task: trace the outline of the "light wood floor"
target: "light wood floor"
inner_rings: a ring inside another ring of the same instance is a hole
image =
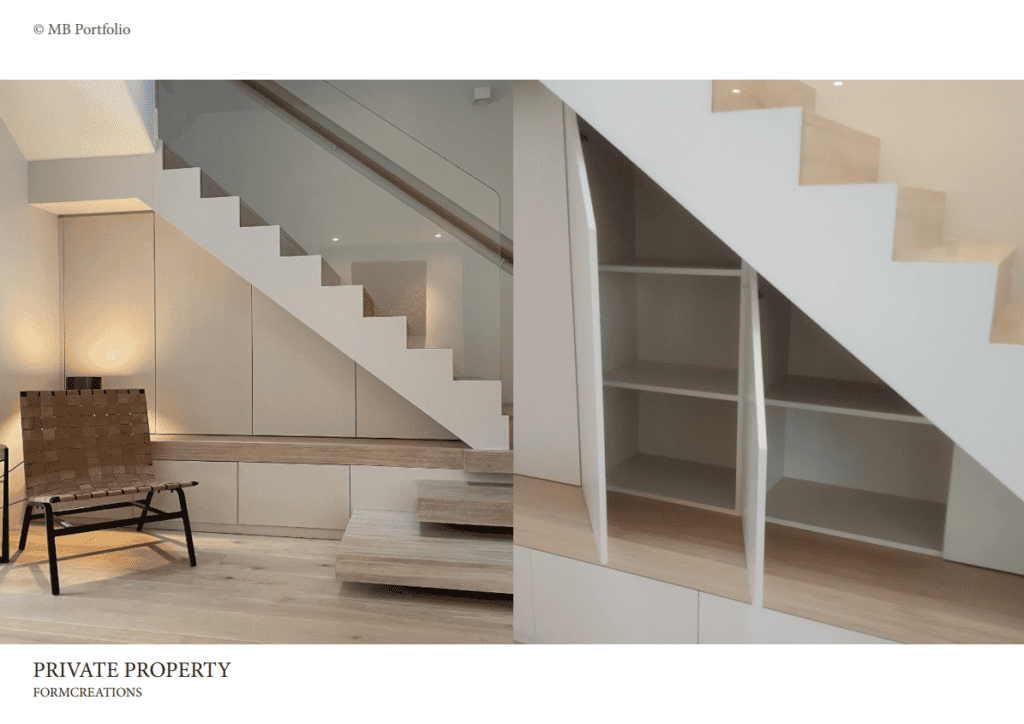
[[[750,596],[741,518],[736,516],[617,493],[608,493],[609,567],[748,603]]]
[[[513,540],[514,544],[591,563],[599,563],[597,547],[582,491],[579,486],[567,485],[520,475],[513,475]]]
[[[746,602],[750,601],[741,519],[734,516],[615,493],[608,493],[609,567]],[[581,487],[516,475],[514,479],[514,544],[593,563],[599,562],[595,540]]]
[[[13,561],[0,567],[0,643],[512,643],[512,601],[510,596],[461,594],[368,584],[339,583],[334,576],[339,541],[194,533],[198,567],[189,568],[182,534],[171,531],[114,530],[68,536],[57,541],[61,580],[61,596],[50,594],[44,528],[34,524],[24,553],[16,550],[18,530],[12,533]],[[109,552],[85,555],[109,547]]]
[[[906,643],[1024,643],[1024,577],[947,561],[933,556],[912,553],[790,528],[768,523],[766,545],[764,606],[772,609]]]

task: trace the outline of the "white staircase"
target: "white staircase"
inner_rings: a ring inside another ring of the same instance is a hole
[[[363,288],[357,285],[322,286],[322,261],[319,255],[281,257],[281,236],[279,226],[239,226],[239,197],[201,198],[200,168],[163,169],[161,148],[151,156],[33,162],[30,166],[29,203],[59,213],[152,209],[287,311],[474,449],[508,450],[509,442],[509,418],[501,414],[501,382],[485,380],[459,381],[453,380],[453,357],[450,349],[408,349],[406,317],[363,317]]]
[[[877,183],[878,140],[813,115],[813,91],[776,81],[729,81],[730,86],[715,88],[711,81],[550,81],[548,87],[808,315],[1009,488],[1024,499],[1024,343],[1019,310],[1007,297],[1009,267],[1015,261],[1009,247],[951,246],[943,240],[944,195]],[[750,106],[729,106],[733,92],[758,95]]]

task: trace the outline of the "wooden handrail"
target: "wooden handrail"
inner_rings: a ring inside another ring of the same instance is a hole
[[[379,153],[339,126],[330,119],[274,81],[262,80],[238,80],[233,83],[293,119],[342,152],[379,179],[383,184],[428,212],[464,241],[471,240],[499,258],[501,267],[507,264],[510,271],[513,263],[513,252],[504,244],[511,241],[488,224]]]

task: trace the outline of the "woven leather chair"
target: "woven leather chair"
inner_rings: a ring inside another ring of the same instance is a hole
[[[19,547],[24,551],[30,521],[45,518],[52,594],[60,594],[55,541],[58,536],[131,526],[141,531],[145,523],[176,519],[182,519],[191,567],[196,561],[184,490],[198,482],[158,482],[154,473],[145,394],[144,390],[87,390],[21,392],[21,407],[27,500]],[[70,526],[54,529],[54,518],[123,507],[142,507],[142,515],[113,521]],[[146,502],[131,501],[55,510],[54,504],[130,495],[147,493]],[[181,510],[167,514],[150,506],[153,495],[162,490],[176,490]]]

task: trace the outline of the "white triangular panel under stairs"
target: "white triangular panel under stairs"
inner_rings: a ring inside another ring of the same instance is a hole
[[[990,254],[983,260],[939,253],[942,213],[924,194],[877,181],[878,140],[813,115],[813,97],[776,102],[776,88],[763,88],[759,102],[745,110],[713,109],[712,81],[550,81],[547,86],[687,210],[1013,492],[1024,499],[1024,339],[1006,338],[1021,325],[1004,297],[1007,254]],[[834,172],[845,165],[854,170],[848,175]]]
[[[501,382],[489,380],[457,381],[453,379],[453,354],[451,349],[408,349],[406,317],[363,317],[363,287],[358,285],[322,286],[322,258],[318,255],[281,257],[279,226],[239,226],[239,197],[201,198],[201,170],[197,168],[163,169],[160,151],[151,157],[128,157],[36,162],[30,165],[29,203],[56,213],[85,213],[95,206],[111,213],[111,200],[120,200],[127,210],[152,209],[291,314],[474,449],[507,450],[509,445],[509,418],[501,414],[502,397]]]

